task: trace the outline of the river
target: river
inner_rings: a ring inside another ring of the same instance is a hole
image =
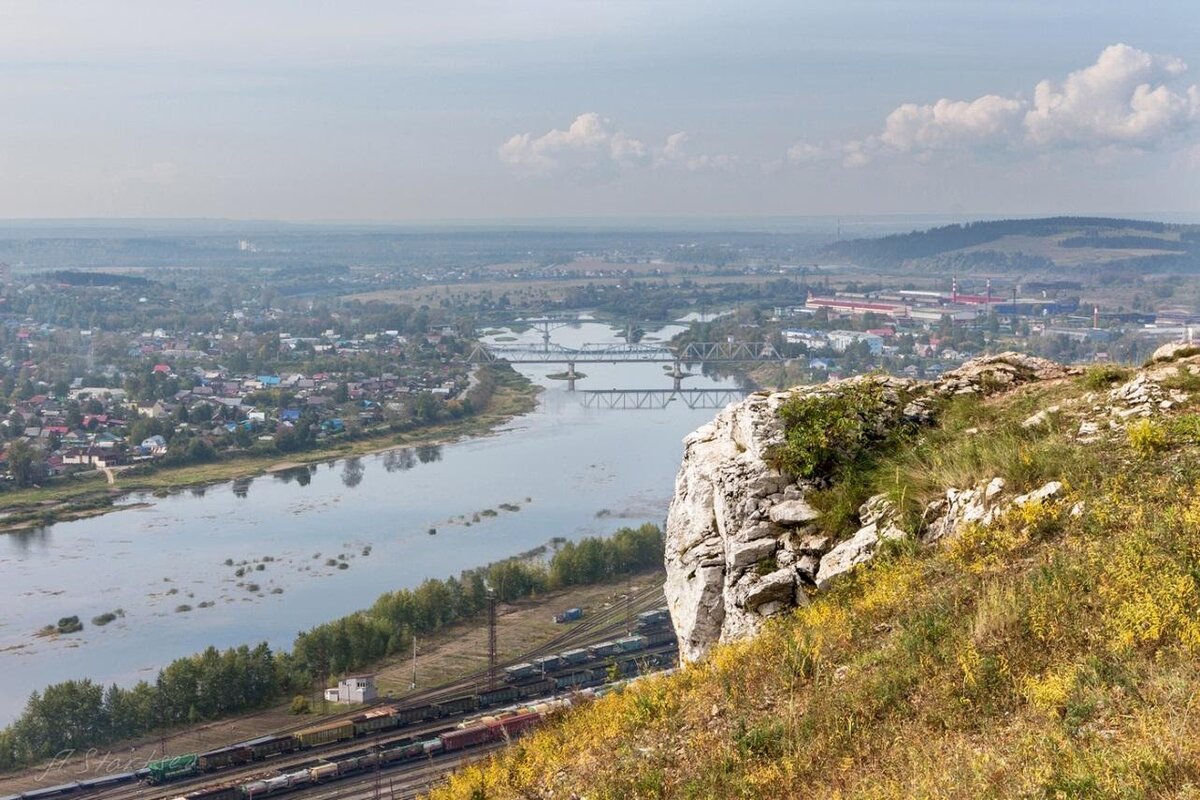
[[[287,648],[298,631],[369,605],[378,595],[529,550],[556,536],[571,538],[610,533],[620,526],[663,522],[686,434],[716,414],[672,402],[665,410],[621,411],[584,408],[563,382],[547,379],[563,365],[520,365],[521,372],[545,388],[535,410],[490,435],[444,446],[397,451],[177,493],[169,497],[131,496],[121,502],[136,507],[28,532],[0,535],[0,671],[6,686],[0,697],[0,725],[14,720],[31,691],[64,679],[85,677],[125,685],[153,677],[163,664],[211,645],[222,647],[268,641],[273,648]],[[661,364],[579,364],[579,389],[671,388]],[[590,322],[553,331],[553,342],[565,345],[620,341],[609,326]],[[34,635],[41,627],[75,614],[86,627],[78,634],[41,638]],[[700,376],[686,379],[687,388],[731,388],[735,382]],[[504,332],[503,341],[540,341],[540,332]],[[92,625],[92,617],[120,609],[123,615],[105,626]],[[648,336],[666,338],[682,329],[673,326]]]

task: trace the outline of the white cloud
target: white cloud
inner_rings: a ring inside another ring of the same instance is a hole
[[[1159,146],[1167,138],[1187,128],[1196,121],[1200,98],[1194,85],[1182,92],[1173,91],[1166,83],[1183,74],[1188,67],[1179,58],[1154,55],[1123,44],[1115,44],[1105,49],[1094,64],[1069,74],[1060,84],[1045,79],[1036,85],[1033,102],[1024,119],[1028,141],[1038,145],[1094,145],[1121,144],[1150,149]]]
[[[729,169],[736,165],[738,161],[736,156],[725,154],[710,155],[706,154],[693,154],[688,151],[687,144],[689,137],[686,132],[678,132],[668,136],[663,147],[658,150],[655,155],[655,166],[678,166],[690,171],[698,171],[712,169]]]
[[[880,140],[883,144],[900,152],[945,149],[1005,140],[1012,135],[1013,130],[1019,123],[1022,105],[1019,101],[994,95],[986,95],[972,101],[954,101],[943,99],[928,105],[903,104],[888,115]]]
[[[692,171],[714,168],[728,168],[736,163],[736,156],[693,154],[687,151],[688,136],[684,131],[669,135],[662,146],[652,147],[620,130],[608,119],[594,112],[579,114],[566,130],[553,129],[539,136],[529,133],[512,135],[498,150],[501,160],[517,169],[534,173],[548,173],[564,169],[587,170],[600,170],[608,168],[657,167],[677,167]]]
[[[1151,54],[1123,44],[1107,47],[1092,65],[1070,73],[1060,83],[1044,79],[1035,86],[1033,100],[989,94],[970,100],[941,99],[931,104],[904,103],[887,116],[881,133],[853,140],[815,144],[800,141],[788,150],[788,159],[795,164],[840,160],[844,167],[860,167],[880,157],[905,155],[924,159],[939,151],[967,151],[1004,150],[1026,154],[1060,148],[1084,149],[1098,157],[1111,158],[1120,151],[1157,149],[1175,145],[1186,147],[1187,134],[1200,126],[1200,85],[1172,88],[1188,68],[1179,58]]]
[[[550,172],[569,163],[575,166],[595,168],[613,164],[627,166],[647,161],[647,149],[644,143],[614,128],[611,121],[594,112],[579,114],[566,130],[553,129],[539,137],[529,133],[513,135],[498,150],[502,160],[511,166],[533,172]]]

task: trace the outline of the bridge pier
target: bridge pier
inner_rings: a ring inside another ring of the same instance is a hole
[[[681,382],[683,378],[688,377],[688,374],[683,371],[680,360],[674,361],[672,371],[668,374],[673,380],[673,389],[678,392],[683,387]]]
[[[574,392],[576,388],[576,381],[578,377],[575,371],[575,361],[568,361],[566,378],[567,382],[567,388],[569,392]]]

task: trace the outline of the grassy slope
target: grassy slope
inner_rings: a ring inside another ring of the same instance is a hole
[[[1069,435],[1079,423],[1063,417],[1036,433],[1018,425],[1035,408],[1083,395],[1076,409],[1090,409],[1106,376],[1094,373],[1079,379],[1029,388],[983,404],[960,403],[948,410],[941,427],[874,465],[851,493],[882,490],[923,501],[942,488],[1003,474],[1018,491],[1061,476],[1069,485],[1066,499],[1009,514],[990,528],[970,527],[946,547],[898,546],[751,640],[719,648],[709,659],[669,677],[650,679],[574,712],[489,762],[460,772],[435,798],[534,797],[638,798],[643,797],[896,797],[1200,797],[1200,496],[1194,492],[1200,477],[1200,378],[1178,381],[1196,398],[1161,420],[1107,433],[1101,442],[1084,445]],[[1081,499],[1082,515],[1069,511]]]

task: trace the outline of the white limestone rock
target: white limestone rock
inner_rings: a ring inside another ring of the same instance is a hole
[[[873,556],[882,540],[903,535],[885,498],[873,498],[860,509],[860,528],[850,540],[835,545],[816,532],[820,517],[805,496],[822,478],[816,475],[813,483],[798,482],[771,467],[770,453],[783,442],[784,430],[778,414],[782,404],[797,394],[826,395],[842,386],[870,382],[880,386],[889,412],[877,422],[881,434],[893,418],[918,426],[931,421],[939,399],[963,393],[985,396],[1031,381],[1061,379],[1079,371],[1015,352],[972,360],[932,383],[884,376],[860,376],[840,383],[773,393],[760,392],[730,406],[684,440],[684,452],[667,521],[665,591],[684,660],[701,659],[715,643],[755,634],[765,618],[807,601],[805,586],[822,585]],[[1004,484],[994,482],[967,490],[952,490],[925,513],[932,540],[948,535],[964,520],[988,520],[1000,503]]]

